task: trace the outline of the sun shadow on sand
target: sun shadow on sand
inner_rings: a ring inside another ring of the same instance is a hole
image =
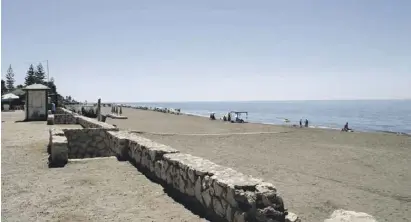
[[[132,165],[150,181],[161,185],[165,194],[172,198],[175,202],[181,204],[186,209],[190,211],[201,218],[205,219],[209,221],[222,222],[226,221],[226,220],[218,216],[212,212],[205,210],[203,206],[193,197],[189,197],[155,177],[151,172],[145,169],[138,165],[135,161],[130,158],[125,159],[127,160],[117,160],[122,161],[128,161]]]

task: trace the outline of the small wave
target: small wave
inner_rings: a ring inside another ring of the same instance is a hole
[[[209,116],[202,114],[195,113],[185,112],[181,112],[182,114],[191,116],[204,117],[208,118]]]
[[[386,130],[377,130],[377,132],[379,132],[391,134],[402,135],[407,136],[411,136],[411,133],[403,132],[398,132]]]
[[[320,126],[322,125],[317,126],[313,125],[314,126],[309,126],[309,128],[324,129],[338,130],[342,130],[339,128],[332,127],[326,126]]]

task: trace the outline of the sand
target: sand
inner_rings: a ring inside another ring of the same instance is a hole
[[[78,161],[71,161],[63,168],[48,169],[46,147],[48,141],[48,127],[45,122],[37,122],[15,123],[14,121],[23,119],[23,112],[2,113],[2,143],[1,149],[2,165],[2,221],[151,221],[204,221],[168,196],[160,185],[152,182],[139,172],[130,164],[126,162],[118,162],[115,158],[93,159]],[[54,127],[80,127],[76,125],[55,125]]]
[[[258,124],[237,124],[214,121],[199,117],[183,115],[178,116],[170,114],[124,108],[122,113],[129,118],[125,120],[106,119],[108,123],[115,124],[120,128],[148,132],[143,136],[171,146],[183,152],[206,158],[216,163],[231,167],[241,172],[261,178],[274,184],[283,196],[289,210],[301,216],[304,221],[323,221],[336,209],[342,209],[365,212],[374,216],[380,221],[411,221],[411,137],[398,135],[379,133],[349,133],[331,130],[299,128]],[[105,107],[102,112],[109,112],[110,108]],[[251,132],[272,132],[263,134]]]

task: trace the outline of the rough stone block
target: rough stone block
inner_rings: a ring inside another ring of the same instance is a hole
[[[155,162],[163,159],[163,155],[173,153],[177,153],[179,151],[168,146],[158,143],[152,141],[148,139],[144,138],[132,133],[129,133],[127,138],[129,142],[129,147],[131,155],[130,157],[138,164],[152,172],[155,172]],[[161,171],[160,174],[161,176]]]
[[[67,138],[68,142],[69,158],[75,158],[98,157],[102,157],[113,156],[114,154],[110,149],[110,145],[107,137],[106,129],[98,128],[87,128],[83,129],[63,129],[64,133]]]
[[[54,125],[54,115],[53,114],[49,114],[47,117],[47,125]]]
[[[56,109],[55,118],[55,124],[77,124],[77,119],[78,115],[75,113],[69,110],[59,107]]]
[[[98,120],[90,118],[83,116],[78,116],[77,118],[78,122],[82,127],[87,128],[101,128],[115,130],[115,129],[119,130],[116,127],[110,124],[103,122],[99,122]]]
[[[285,219],[285,222],[301,222],[301,219],[295,214],[291,212],[288,212],[288,214]]]
[[[109,139],[110,148],[112,152],[116,154],[117,158],[122,161],[128,160],[129,154],[130,156],[129,147],[129,143],[128,138],[130,137],[130,133],[127,131],[106,131],[107,135]]]
[[[51,156],[50,161],[49,163],[50,167],[64,167],[66,163],[67,165],[68,159],[68,152],[67,141],[66,137],[62,136],[53,135],[52,137],[51,150]]]
[[[171,166],[167,171],[167,183],[181,191],[184,185],[184,194],[192,195],[190,190],[190,194],[187,191],[187,187],[194,187],[194,194],[196,198],[204,207],[209,209],[211,206],[214,213],[230,221],[234,219],[241,221],[241,215],[246,215],[251,218],[255,218],[258,221],[284,221],[286,214],[282,200],[277,194],[275,187],[271,184],[263,182],[262,180],[251,177],[238,172],[230,168],[224,167],[207,160],[187,154],[176,153],[174,154],[164,154],[163,159]],[[235,215],[235,211],[243,212],[244,214]],[[192,181],[195,177],[195,182]],[[184,172],[187,174],[180,174]]]
[[[329,219],[324,220],[324,222],[377,222],[377,220],[372,216],[368,214],[362,212],[348,211],[340,209],[339,210],[335,210],[332,214]]]
[[[52,141],[53,136],[65,136],[64,133],[61,129],[54,128],[50,128],[49,131],[49,143],[47,147],[47,151],[49,155],[51,153],[51,149]]]

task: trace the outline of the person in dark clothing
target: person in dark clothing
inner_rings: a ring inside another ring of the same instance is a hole
[[[56,113],[56,106],[54,102],[50,104],[52,105],[52,108],[51,110],[53,115],[54,114]]]
[[[302,120],[301,118],[299,122],[300,128],[302,128]]]
[[[347,124],[345,124],[343,129],[341,130],[347,132],[351,130],[348,126],[348,122],[345,123]]]
[[[305,123],[305,127],[308,127],[308,120],[306,118]]]

